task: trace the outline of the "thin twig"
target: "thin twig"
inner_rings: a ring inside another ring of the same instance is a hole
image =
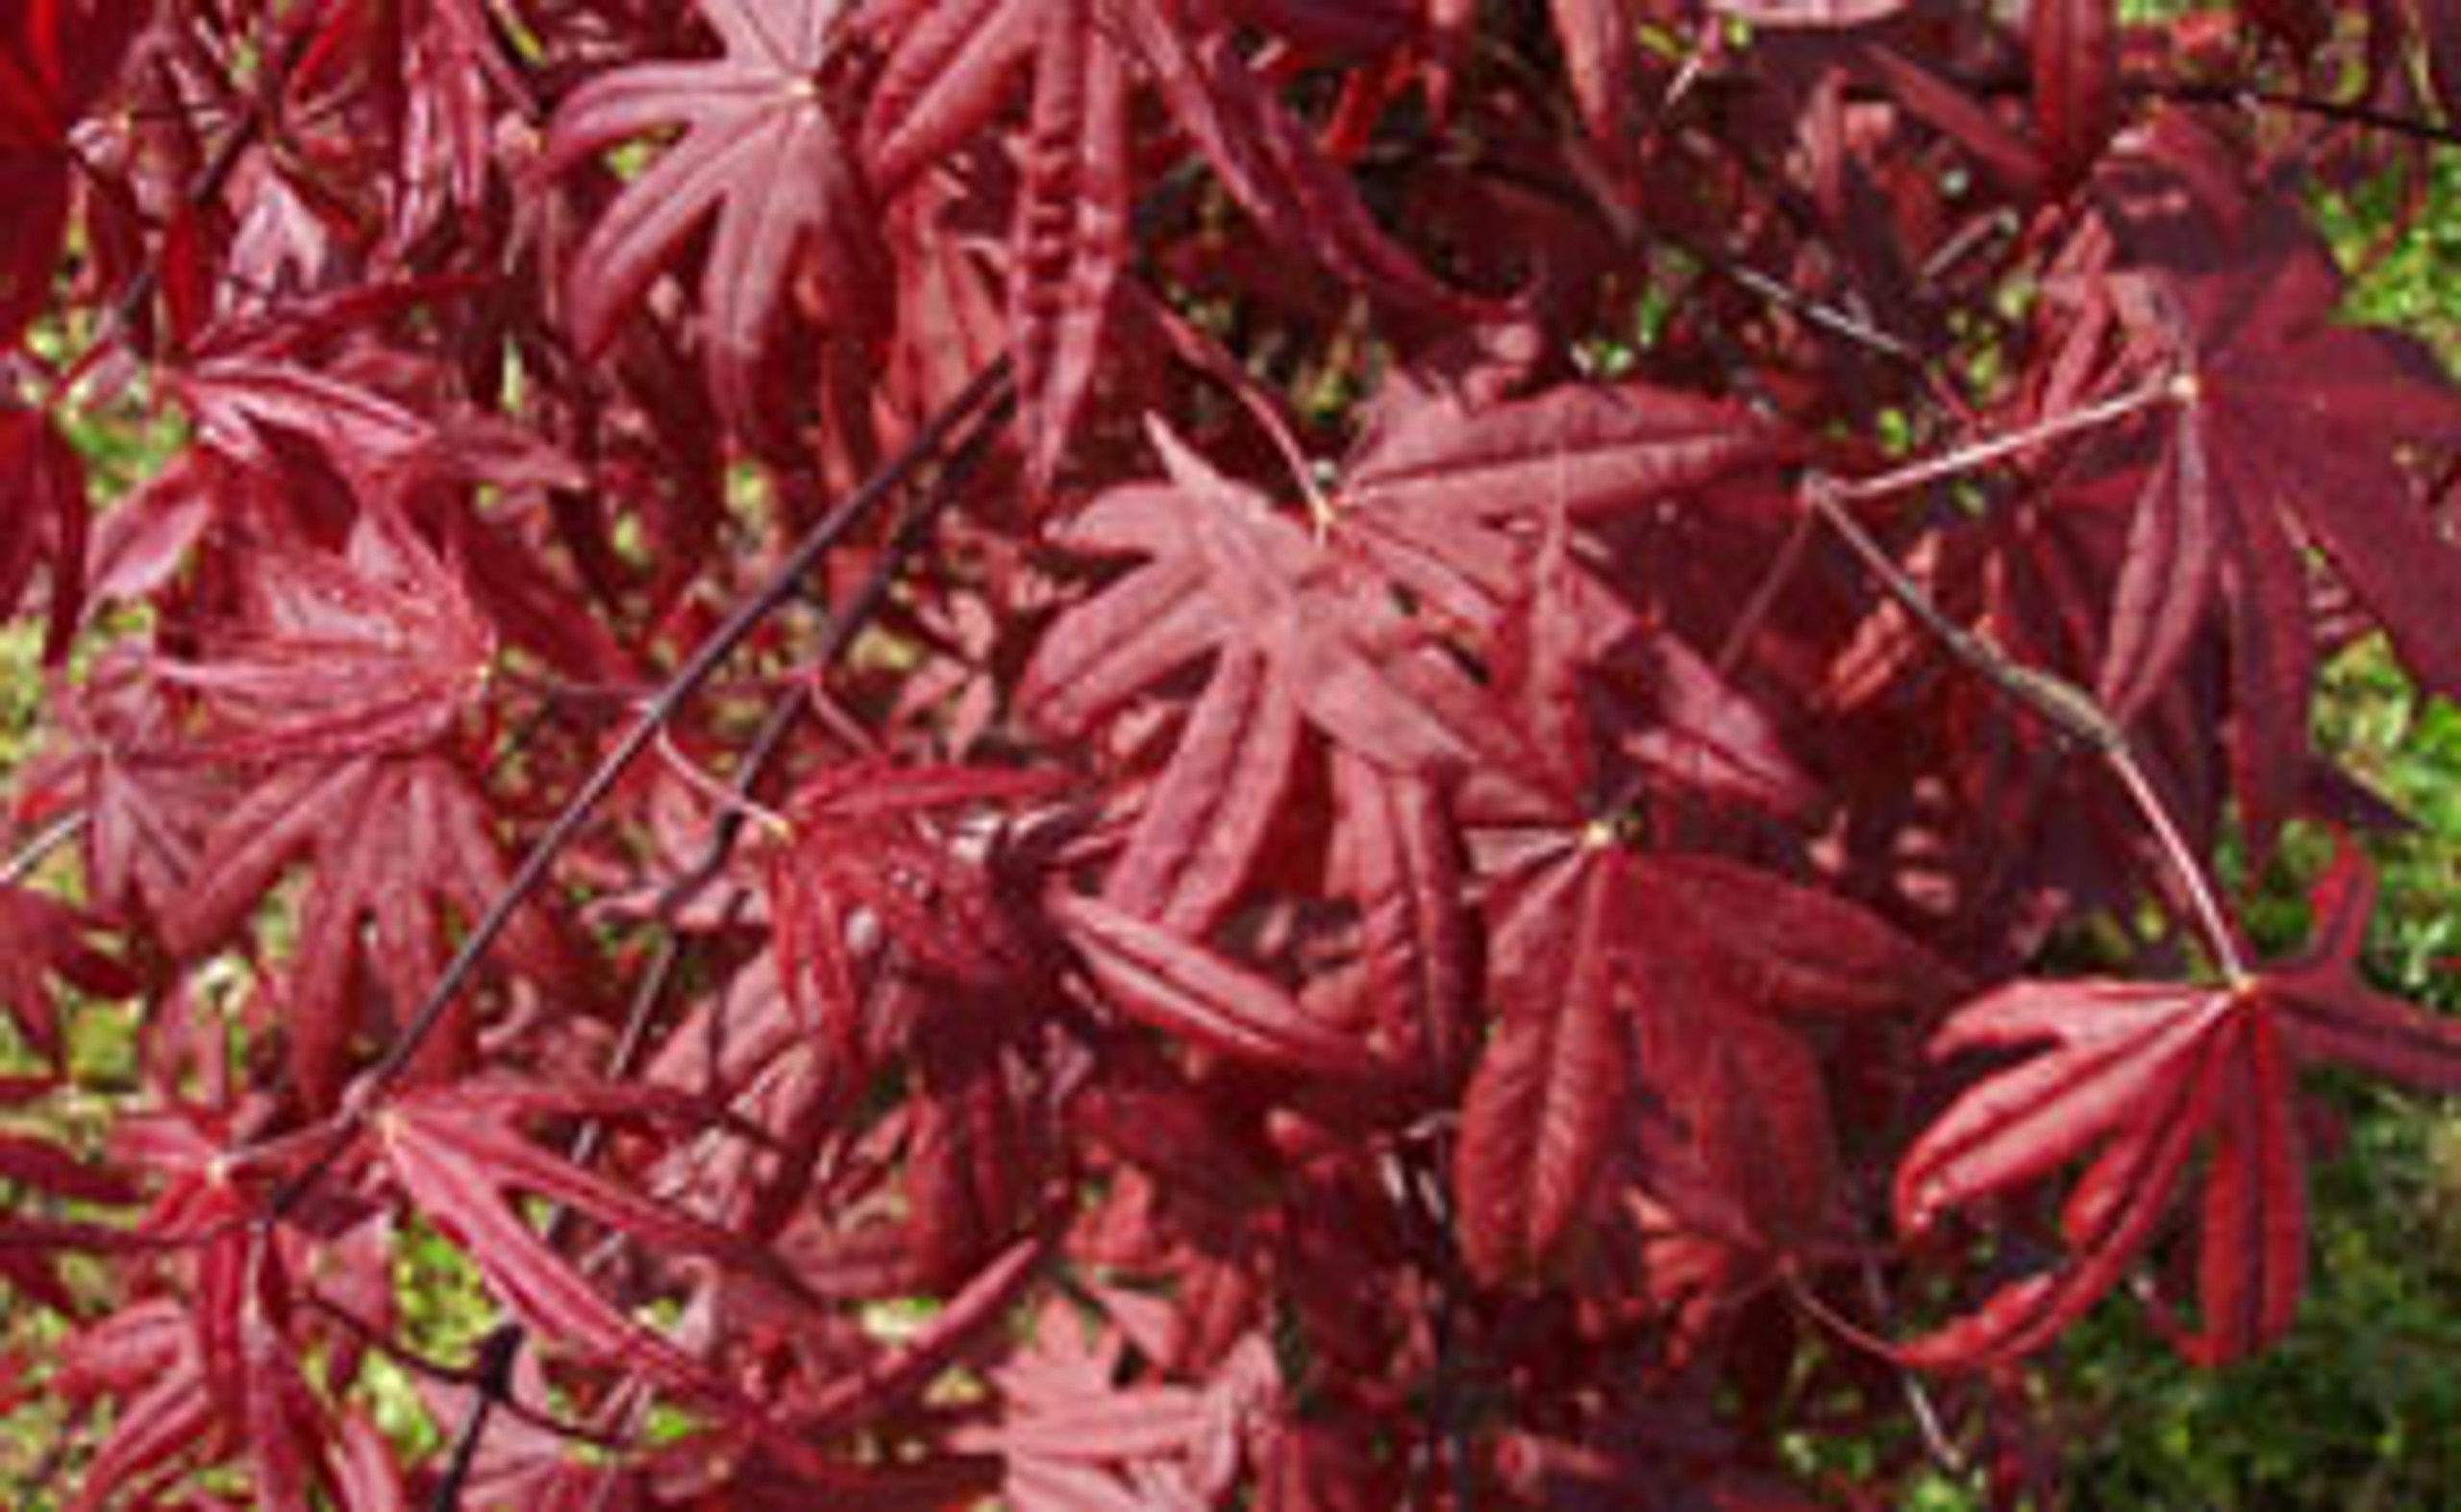
[[[2184,402],[2192,396],[2191,385],[2177,376],[2167,375],[2126,392],[2067,411],[2015,431],[1975,441],[1891,472],[1854,481],[1829,480],[1829,486],[1837,499],[1852,503],[1867,502],[1982,469],[2006,459],[2069,436],[2101,429],[2160,405]]]
[[[2109,766],[2150,830],[2157,847],[2188,904],[2217,967],[2231,989],[2242,988],[2251,977],[2210,877],[2142,767],[2122,726],[2085,690],[2058,676],[2021,664],[1985,636],[1951,620],[1845,508],[1843,492],[1827,478],[1815,474],[1805,481],[1804,493],[1812,508],[1836,533],[1889,596],[1968,667],[2051,729],[2096,755]]]
[[[401,1341],[354,1311],[311,1291],[302,1295],[306,1303],[408,1372],[460,1391],[483,1390],[492,1334],[480,1345],[480,1360],[468,1366],[453,1366],[437,1360]],[[625,1440],[566,1420],[508,1393],[500,1400],[506,1410],[525,1425],[566,1441],[612,1452],[629,1450],[633,1446]]]
[[[939,452],[957,428],[1010,387],[1009,365],[1005,356],[991,363],[911,437],[905,447],[837,506],[801,540],[764,582],[703,641],[648,704],[536,840],[385,1051],[355,1087],[333,1124],[333,1136],[317,1156],[275,1193],[262,1221],[271,1224],[286,1218],[342,1154],[475,976],[492,947],[640,755],[654,743],[659,731],[769,616],[801,591],[801,580],[883,501]]]
[[[2289,112],[2439,144],[2461,146],[2461,126],[2445,125],[2375,107],[2363,101],[2340,101],[2303,94],[2227,84],[2152,82],[2137,87],[2143,95],[2188,104],[2226,105]]]
[[[661,890],[655,912],[662,930],[658,947],[635,990],[607,1075],[613,1080],[627,1080],[648,1052],[650,1029],[683,962],[685,940],[672,926],[681,909],[721,872],[754,814],[769,815],[754,796],[758,783],[783,746],[807,702],[796,687],[778,700],[726,786],[708,841],[692,865]],[[877,612],[911,555],[923,545],[935,519],[978,463],[983,448],[1009,417],[1013,397],[1004,384],[982,409],[982,422],[952,461],[923,506],[906,511],[882,556],[842,607],[829,613],[811,660],[822,669],[833,663]],[[476,1393],[456,1428],[447,1466],[430,1500],[431,1512],[456,1512],[495,1402],[510,1400],[512,1371],[529,1335],[517,1321],[508,1320],[490,1334]],[[573,1137],[568,1158],[577,1166],[590,1163],[604,1140],[604,1125],[593,1119],[584,1122]],[[556,1204],[547,1217],[541,1241],[554,1247],[570,1217],[570,1209]]]
[[[40,866],[53,851],[83,833],[91,820],[87,810],[81,808],[60,816],[30,838],[0,868],[0,887],[12,887],[21,884]]]

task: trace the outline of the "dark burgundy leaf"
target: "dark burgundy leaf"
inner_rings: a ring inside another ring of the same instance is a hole
[[[1301,1005],[1277,985],[1160,927],[1090,898],[1064,898],[1052,905],[1052,912],[1080,952],[1106,998],[1121,1010],[1170,1034],[1222,1053],[1266,1066],[1328,1077],[1375,1078],[1380,1071],[1367,1048],[1311,1020]]]
[[[715,217],[700,297],[710,390],[722,412],[742,429],[758,429],[760,411],[755,370],[804,261],[823,271],[814,285],[819,321],[845,334],[867,330],[883,305],[882,260],[867,187],[834,112],[828,73],[846,33],[836,0],[695,0],[726,50],[718,60],[634,65],[590,80],[559,109],[547,145],[547,165],[555,171],[647,132],[681,127],[684,135],[649,170],[624,186],[576,256],[567,279],[569,322],[584,351],[601,352],[689,234]]]
[[[246,582],[244,608],[201,659],[157,658],[153,673],[166,682],[195,691],[211,717],[202,746],[219,759],[250,761],[312,755],[322,757],[411,751],[433,744],[485,694],[496,644],[453,574],[402,522],[381,508],[362,519],[342,558],[293,545],[269,545],[258,554]]]
[[[2119,80],[2119,21],[2115,0],[2031,0],[2028,26],[2036,123],[2049,187],[2054,194],[2067,192],[2089,172],[2112,135],[2116,119]]]
[[[51,599],[45,660],[55,663],[64,657],[84,609],[89,505],[83,463],[46,414],[0,402],[0,485],[11,498],[5,513],[0,513],[0,615],[13,614],[37,566],[47,564]],[[6,290],[0,287],[0,327],[7,322]]]
[[[1623,866],[1613,852],[1596,852],[1556,869],[1516,900],[1497,927],[1496,972],[1509,974],[1504,1012],[1466,1092],[1454,1176],[1464,1253],[1480,1276],[1497,1281],[1546,1265],[1579,1225],[1607,1159],[1631,1076],[1617,1000],[1629,992],[1629,979],[1616,954],[1616,893]]]
[[[540,1238],[513,1202],[515,1194],[545,1199],[593,1218],[660,1252],[742,1259],[750,1247],[733,1231],[710,1225],[541,1150],[517,1128],[523,1118],[582,1112],[630,1114],[674,1110],[647,1089],[533,1088],[493,1080],[419,1091],[394,1102],[374,1116],[375,1139],[383,1163],[421,1213],[464,1249],[505,1305],[551,1339],[604,1360],[620,1361],[668,1388],[703,1398],[724,1398],[724,1390],[709,1371],[663,1336],[630,1318]]]
[[[46,895],[12,884],[0,884],[0,1002],[30,1048],[45,1057],[60,1062],[66,1049],[59,1017],[58,989],[62,986],[97,999],[124,998],[137,989],[135,972],[102,949],[97,923],[75,908]]]

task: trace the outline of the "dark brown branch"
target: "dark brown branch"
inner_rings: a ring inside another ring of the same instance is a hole
[[[802,591],[802,580],[890,495],[940,453],[957,430],[1010,389],[1009,365],[1005,358],[996,360],[916,433],[902,449],[809,531],[765,582],[704,640],[645,707],[529,850],[502,891],[470,931],[385,1053],[353,1089],[322,1152],[275,1194],[263,1221],[274,1224],[288,1216],[337,1160],[479,971],[488,953],[636,759],[682,708],[771,615]]]
[[[881,557],[843,607],[828,614],[811,660],[822,669],[833,664],[876,613],[909,558],[922,547],[942,509],[954,499],[1010,413],[1011,398],[1004,383],[981,409],[982,420],[919,507],[908,508]],[[672,926],[677,915],[723,868],[738,843],[750,810],[744,801],[719,810],[708,841],[691,867],[661,890],[656,909],[661,939],[634,992],[607,1075],[611,1081],[628,1080],[649,1047],[649,1033],[683,960],[686,941]],[[496,1402],[510,1402],[511,1370],[527,1341],[527,1330],[510,1320],[491,1333],[475,1395],[453,1434],[453,1450],[429,1504],[436,1512],[454,1512]],[[778,700],[736,768],[730,787],[733,798],[748,802],[794,728],[807,701],[796,687]],[[575,1164],[587,1165],[603,1143],[603,1124],[585,1122],[574,1136],[569,1155]],[[567,1222],[570,1210],[559,1205],[549,1213],[543,1238],[552,1246]]]

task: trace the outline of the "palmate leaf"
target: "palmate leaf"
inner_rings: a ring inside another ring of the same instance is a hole
[[[1375,224],[1351,185],[1235,47],[1231,20],[1215,0],[895,0],[868,11],[864,23],[888,53],[862,127],[863,159],[883,195],[894,197],[997,116],[1020,75],[1031,81],[1032,101],[1019,154],[1022,183],[1009,235],[1008,319],[1030,469],[1037,483],[1049,483],[1091,390],[1130,253],[1129,214],[1135,189],[1130,134],[1132,86],[1142,80],[1269,240],[1405,307],[1459,312],[1467,308]]]
[[[725,50],[719,60],[639,64],[588,81],[559,108],[549,136],[545,160],[552,172],[646,132],[681,127],[684,135],[652,167],[625,186],[577,254],[567,276],[568,315],[577,342],[586,353],[603,350],[659,272],[704,221],[716,218],[702,284],[703,348],[712,397],[738,428],[757,429],[761,409],[755,373],[796,272],[808,253],[823,323],[862,331],[890,298],[868,189],[837,120],[823,78],[842,38],[841,0],[695,0]]]
[[[1699,1177],[1712,1183],[1718,1215],[1740,1214],[1756,1243],[1774,1248],[1818,1244],[1833,1228],[1834,1136],[1818,1057],[1800,1030],[1810,1023],[1885,1017],[1945,999],[1956,975],[1889,925],[1842,899],[1717,856],[1632,854],[1599,833],[1567,848],[1531,879],[1505,889],[1493,930],[1490,991],[1503,1015],[1465,1098],[1456,1174],[1466,1254],[1493,1280],[1545,1266],[1577,1229],[1620,1133],[1638,1133],[1637,1111],[1671,1120]]]
[[[236,1459],[249,1471],[252,1504],[281,1512],[308,1512],[324,1505],[398,1507],[401,1492],[389,1450],[358,1415],[328,1406],[311,1383],[298,1295],[302,1287],[270,1234],[252,1228],[227,1184],[213,1223],[194,1255],[186,1298],[153,1297],[134,1302],[66,1342],[53,1388],[72,1403],[113,1405],[113,1424],[68,1505],[79,1510],[158,1502],[152,1498],[181,1473]]]
[[[1472,771],[1502,787],[1527,790],[1534,763],[1497,706],[1376,587],[1255,491],[1220,475],[1156,426],[1171,483],[1122,485],[1100,497],[1059,532],[1062,542],[1090,553],[1139,555],[1146,562],[1063,617],[1041,640],[1021,685],[1020,702],[1045,727],[1070,733],[1088,731],[1135,697],[1203,657],[1213,664],[1166,768],[1151,788],[1105,898],[1191,935],[1215,923],[1235,894],[1283,801],[1305,725],[1349,754],[1392,773],[1449,780]]]
[[[1091,1341],[1077,1308],[1053,1303],[1039,1312],[1031,1346],[991,1374],[1001,1405],[998,1422],[957,1436],[956,1446],[967,1451],[996,1453],[1004,1460],[1003,1496],[1022,1512],[1217,1506],[1231,1495],[1245,1447],[1280,1393],[1281,1378],[1273,1351],[1260,1336],[1249,1335],[1233,1348],[1202,1387],[1125,1378],[1129,1339],[1106,1318]]]
[[[1933,1041],[1933,1054],[2036,1050],[1974,1085],[1927,1128],[1901,1163],[1895,1192],[1900,1226],[1920,1232],[1952,1210],[2037,1181],[2073,1162],[2086,1162],[2060,1209],[2067,1262],[2001,1287],[1978,1307],[1904,1347],[1909,1360],[1962,1369],[2009,1360],[2041,1348],[2115,1285],[2155,1236],[2174,1191],[2200,1147],[2208,1153],[2197,1222],[2199,1326],[2178,1340],[2186,1357],[2207,1365],[2238,1358],[2268,1343],[2290,1325],[2304,1279],[2306,1190],[2295,1073],[2299,1064],[2340,1064],[2438,1092],[2461,1091],[2461,1027],[2381,998],[2357,983],[2355,955],[2371,894],[2362,861],[2347,849],[2316,895],[2316,939],[2307,954],[2237,988],[2099,981],[2020,981],[1963,1007]]]
[[[1336,538],[1451,619],[1487,633],[1525,591],[1522,544],[1538,536],[1541,522],[1558,515],[1568,526],[1592,524],[1786,459],[1794,444],[1784,430],[1729,402],[1637,383],[1561,385],[1530,397],[1473,407],[1433,391],[1388,409],[1346,467],[1335,504]]]
[[[628,1184],[548,1153],[520,1130],[526,1120],[580,1116],[629,1122],[707,1123],[707,1107],[659,1088],[559,1084],[555,1087],[483,1078],[411,1092],[388,1103],[373,1119],[375,1142],[383,1164],[417,1210],[464,1250],[502,1301],[528,1326],[604,1363],[619,1363],[664,1387],[706,1400],[725,1400],[726,1392],[708,1368],[652,1330],[629,1318],[540,1238],[514,1203],[516,1195],[540,1198],[587,1216],[660,1253],[716,1258],[754,1271],[769,1269],[762,1253],[739,1235],[668,1206]]]
[[[289,542],[267,542],[248,558],[241,609],[209,642],[207,656],[196,658],[155,657],[150,669],[162,682],[194,691],[206,711],[208,727],[187,754],[246,762],[309,757],[324,759],[418,749],[435,741],[483,696],[495,653],[495,639],[452,573],[391,509],[378,508],[361,516],[341,558]]]
[[[905,767],[860,760],[820,774],[806,782],[787,804],[788,834],[767,853],[764,869],[779,973],[790,1001],[826,1037],[833,1053],[859,1066],[868,1053],[860,1013],[863,1001],[848,935],[860,913],[902,954],[904,967],[963,990],[1012,988],[1032,974],[1033,956],[986,867],[931,830],[926,821],[966,808],[1046,794],[1054,783],[1043,774],[957,767]]]
[[[2142,498],[2114,597],[2114,622],[2101,683],[2124,711],[2141,703],[2174,668],[2195,624],[2218,593],[2231,632],[2232,755],[2240,796],[2260,836],[2295,806],[2308,769],[2307,712],[2316,657],[2308,573],[2298,545],[2311,544],[2386,632],[2405,668],[2433,690],[2461,697],[2461,625],[2449,608],[2461,582],[2461,548],[2441,532],[2401,462],[2410,447],[2437,456],[2461,442],[2461,392],[2439,376],[2424,350],[2394,335],[2341,325],[2335,315],[2345,284],[2311,232],[2278,210],[2253,211],[2226,248],[2210,244],[2223,231],[2149,233],[2148,335],[2179,363],[2190,388]]]
[[[202,841],[195,885],[176,901],[162,919],[164,940],[187,956],[226,940],[286,868],[304,855],[311,859],[314,877],[302,904],[296,951],[284,985],[287,1053],[299,1088],[314,1107],[335,1106],[356,1060],[358,1038],[374,1022],[372,983],[395,1016],[410,1012],[439,972],[454,935],[499,899],[509,879],[485,799],[458,766],[438,756],[361,757],[328,767],[300,763],[279,769],[225,813]],[[559,993],[579,995],[585,989],[548,916],[526,907],[509,929],[502,958],[518,974]],[[464,1006],[428,1044],[419,1070],[458,1065],[474,1027]]]

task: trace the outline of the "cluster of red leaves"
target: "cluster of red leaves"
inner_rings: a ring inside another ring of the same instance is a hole
[[[0,999],[31,1074],[0,1086],[0,1287],[59,1318],[65,1345],[4,1377],[66,1411],[69,1504],[569,1507],[1777,1506],[1891,1494],[1940,1445],[2017,1500],[2057,1475],[2022,1361],[2127,1280],[2195,1360],[2240,1357],[2289,1326],[2306,1266],[2307,1065],[2461,1092],[2461,1028],[2371,992],[2357,966],[2372,882],[2346,845],[2299,958],[2251,962],[2209,865],[2228,835],[2261,857],[2287,825],[2395,822],[2307,733],[2318,662],[2371,630],[2435,693],[2461,694],[2461,399],[2413,343],[2336,320],[2342,277],[2298,212],[2311,187],[2418,168],[2412,137],[2461,129],[2461,7],[2277,0],[2129,27],[2110,0],[30,0],[0,18],[0,179],[14,216],[0,267],[0,612],[48,615],[44,745],[12,792],[25,858],[0,885]],[[63,417],[141,399],[186,421],[185,443],[127,499],[92,502]],[[475,1358],[435,1358],[396,1281],[440,1243],[463,1254],[503,1318]],[[1791,1482],[1786,1434],[1877,1429],[1913,1400],[1927,1421],[1855,1487]],[[441,1449],[377,1430],[376,1359],[415,1380]],[[74,1029],[135,1004],[133,1059],[98,1069]],[[68,1103],[108,1109],[90,1141],[59,1131]]]

